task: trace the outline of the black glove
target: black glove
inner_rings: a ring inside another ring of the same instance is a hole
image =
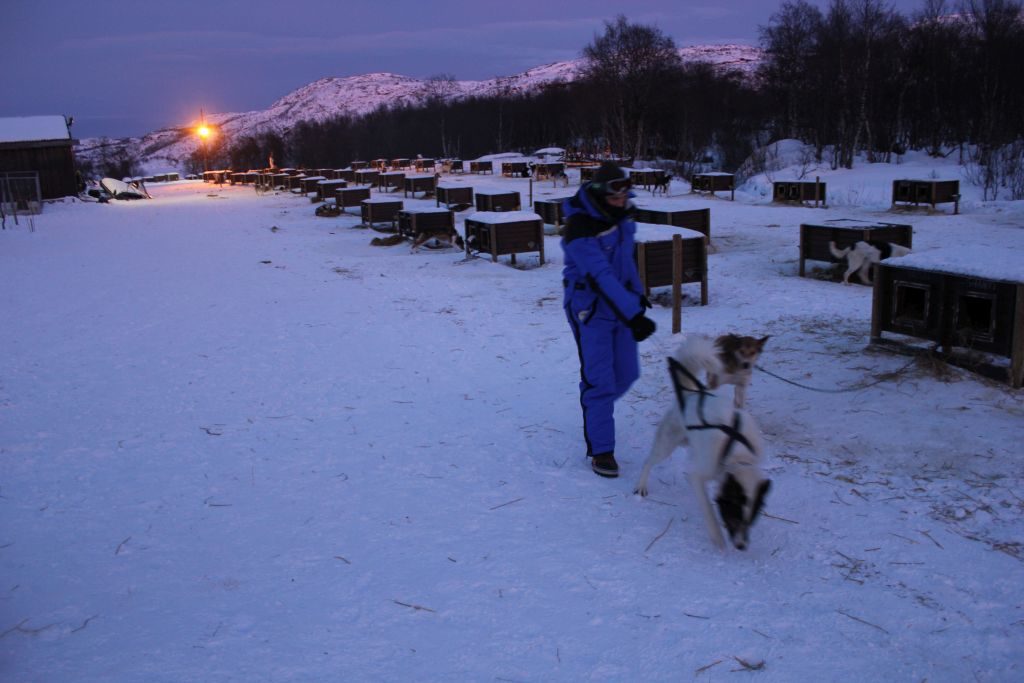
[[[653,306],[649,299],[645,295],[641,295],[640,300],[641,305],[644,309],[648,309],[653,308]]]
[[[634,339],[639,342],[644,340],[653,334],[656,329],[656,325],[654,321],[647,317],[641,312],[632,318],[628,323]]]

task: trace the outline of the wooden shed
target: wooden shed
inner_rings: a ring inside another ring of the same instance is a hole
[[[63,116],[33,116],[23,117],[0,118],[0,178],[7,175],[18,176],[34,173],[38,175],[40,199],[49,199],[77,195],[78,189],[74,159],[73,146],[76,141],[71,138],[68,124]]]

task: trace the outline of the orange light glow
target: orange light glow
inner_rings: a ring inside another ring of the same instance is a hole
[[[205,125],[201,125],[197,130],[198,135],[204,140],[211,135],[211,129]]]

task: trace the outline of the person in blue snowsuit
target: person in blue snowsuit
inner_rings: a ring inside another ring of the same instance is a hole
[[[564,309],[578,349],[581,375],[580,390],[584,435],[592,470],[604,477],[618,477],[618,465],[615,459],[614,402],[625,394],[639,375],[638,343],[655,332],[655,323],[643,314],[650,305],[644,294],[634,258],[635,231],[629,177],[615,163],[605,162],[596,172],[592,181],[584,184],[576,194],[562,204],[566,221],[561,244],[564,254]]]

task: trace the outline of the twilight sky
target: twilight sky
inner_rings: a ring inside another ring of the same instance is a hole
[[[757,45],[759,26],[767,24],[781,0],[514,0],[499,3],[482,0],[299,0],[295,1],[175,0],[135,2],[96,0],[3,0],[0,26],[0,116],[63,114],[75,117],[73,137],[140,135],[164,126],[183,124],[197,117],[201,106],[209,113],[266,109],[274,100],[319,78],[384,71],[420,78],[449,73],[461,81],[517,74],[531,67],[574,58],[618,14],[625,14],[630,22],[656,26],[680,46],[729,43]],[[894,8],[907,15],[919,9],[925,0],[890,0]],[[824,9],[829,0],[811,0]]]

